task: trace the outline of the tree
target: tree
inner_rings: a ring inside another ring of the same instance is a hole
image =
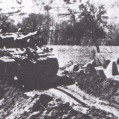
[[[26,34],[30,32],[31,32],[38,30],[41,26],[42,28],[43,21],[44,17],[43,19],[44,16],[40,14],[37,14],[31,13],[28,17],[24,18],[21,24],[19,24],[19,27],[21,27],[22,31]]]
[[[1,14],[0,17],[0,25],[1,33],[11,32],[15,32],[17,29],[12,20],[10,20],[8,16],[4,14]]]
[[[108,38],[108,45],[119,45],[119,24],[110,24],[106,27],[108,27],[107,40]]]
[[[49,29],[53,22],[53,20],[49,14],[44,15],[40,14],[36,14],[32,13],[26,18],[24,18],[21,24],[18,24],[19,28],[21,28],[22,32],[25,34],[29,33],[30,32],[34,32],[34,31],[42,29],[42,31],[40,35],[41,36],[36,36],[40,39],[39,37],[42,37],[44,40],[46,45],[47,41],[48,43],[49,37],[49,31],[50,33]]]
[[[82,37],[84,36],[85,28],[81,22],[76,22],[73,27],[73,34],[75,39],[75,43],[76,45],[80,45],[82,43],[80,42]]]
[[[70,21],[69,19],[65,24],[66,24],[65,27],[66,25],[65,29],[63,26],[64,30],[63,33],[66,38],[67,36],[66,40],[68,38],[69,39],[71,44],[74,45],[80,45],[80,41],[83,36],[84,32],[84,27],[82,23],[81,22],[77,22],[76,16],[75,15],[75,11],[71,10],[73,9],[68,9],[70,17]]]
[[[104,7],[104,5],[99,5],[101,6],[96,7],[88,1],[88,2],[85,3],[87,4],[82,4],[79,6],[80,12],[79,19],[80,17],[80,24],[82,24],[85,29],[84,31],[84,35],[88,38],[91,38],[93,43],[94,43],[97,49],[97,52],[101,52],[100,51],[98,43],[99,39],[104,38],[105,38],[106,34],[104,27],[105,29],[107,22],[107,20],[106,11]]]
[[[67,23],[66,21],[63,22],[57,25],[57,31],[58,29],[57,36],[58,34],[57,38],[58,36],[57,40],[58,38],[58,43],[61,44],[65,45],[69,45],[73,44],[71,45],[75,44],[74,39],[73,41],[74,34],[72,25]]]

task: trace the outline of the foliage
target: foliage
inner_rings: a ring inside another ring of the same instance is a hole
[[[104,7],[104,5],[99,5],[101,6],[96,7],[88,1],[88,2],[85,3],[87,4],[82,4],[79,6],[80,12],[79,19],[80,17],[80,25],[81,23],[83,28],[84,26],[84,35],[91,38],[93,42],[97,47],[97,51],[99,52],[98,41],[98,39],[105,38],[106,35],[104,27],[105,29],[107,21],[106,11]]]
[[[43,20],[43,15],[39,14],[35,14],[31,13],[29,16],[29,17],[23,19],[22,23],[17,26],[21,27],[22,31],[25,33],[33,32],[34,31],[39,29],[37,28],[40,28],[42,24]]]
[[[119,45],[119,24],[111,24],[109,26],[108,24],[108,29],[107,40],[108,38],[107,44],[110,45]]]
[[[60,44],[74,45],[80,45],[80,40],[83,36],[83,32],[84,32],[83,28],[79,22],[75,23],[75,25],[74,26],[70,24],[67,24],[67,22],[63,22],[60,27],[60,34],[62,38],[62,43]]]
[[[60,24],[57,24],[57,26],[55,32],[55,38],[57,36],[56,40],[57,39],[58,40],[58,44],[67,45],[73,44],[72,45],[76,42],[73,41],[74,32],[73,34],[73,28],[71,24],[69,24],[65,21]]]
[[[0,14],[0,25],[1,33],[12,32],[16,31],[17,29],[12,20],[10,20],[8,16],[4,14]]]
[[[82,43],[85,44],[85,43],[89,44],[89,42],[90,42],[95,45],[96,45],[98,52],[99,50],[98,43],[101,42],[101,39],[106,37],[106,34],[105,29],[107,24],[107,20],[106,11],[103,4],[97,7],[89,2],[86,2],[86,4],[81,4],[79,7],[79,18],[77,22],[77,20],[74,12],[70,9],[68,10],[71,17],[69,21],[62,22],[62,23],[58,25],[59,33],[57,37],[59,37],[59,39],[58,39],[60,44],[70,45],[81,45]]]
[[[42,39],[44,39],[45,44],[48,42],[49,38],[50,26],[51,26],[53,21],[50,15],[46,14],[47,15],[37,14],[31,13],[29,16],[29,17],[23,19],[23,21],[20,25],[19,23],[18,25],[21,29],[24,34],[26,34],[30,32],[37,31],[35,30],[40,30],[40,34],[41,32],[40,36],[39,36],[36,38],[42,37]]]

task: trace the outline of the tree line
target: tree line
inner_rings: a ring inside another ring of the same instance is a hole
[[[118,25],[111,24],[107,24],[108,17],[106,15],[106,11],[104,5],[101,5],[97,7],[96,8],[94,4],[91,4],[89,1],[84,4],[80,4],[79,9],[78,18],[76,18],[75,13],[71,10],[69,8],[70,18],[68,21],[63,21],[59,23],[57,21],[55,22],[53,18],[49,13],[49,11],[51,8],[47,10],[48,6],[46,8],[45,6],[46,12],[46,14],[36,14],[32,13],[27,17],[23,19],[22,23],[18,23],[16,26],[13,21],[14,20],[10,20],[8,15],[2,14],[0,16],[0,25],[1,33],[16,32],[20,31],[21,32],[24,34],[26,34],[30,32],[33,32],[37,30],[40,30],[41,34],[39,35],[38,35],[37,39],[43,40],[43,44],[47,44],[64,45],[95,45],[97,49],[98,52],[100,52],[99,45],[119,45],[119,29]]]

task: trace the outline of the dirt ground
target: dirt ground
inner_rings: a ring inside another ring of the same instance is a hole
[[[87,114],[74,110],[71,105],[70,106],[68,102],[64,102],[60,97],[60,99],[55,96],[56,95],[51,95],[48,90],[43,90],[37,89],[37,91],[33,90],[29,93],[33,96],[30,96],[26,95],[26,91],[23,90],[5,80],[0,80],[0,119],[117,119],[119,118],[110,113],[97,109],[94,107],[90,107]],[[78,86],[87,93],[95,96],[96,97],[100,97],[100,99],[106,100],[110,102],[112,106],[117,106],[117,108],[119,103],[118,100],[118,92],[119,94],[118,86],[119,84],[116,82],[95,78],[96,76],[86,75],[82,76],[84,77],[73,75],[73,72],[69,74],[70,79],[75,77],[75,81],[78,82]],[[59,48],[54,46],[53,48],[56,53],[57,56],[59,61],[60,68],[64,67],[65,69],[69,64],[69,66],[75,63],[79,63],[79,66],[84,64],[88,62],[94,58],[92,50],[89,49],[89,47],[78,47],[76,46],[72,47],[72,46],[68,47],[62,46],[62,48]],[[114,55],[119,48],[115,50],[112,47],[111,51],[111,55],[113,50],[114,51]],[[104,50],[107,54],[110,50],[110,48]],[[65,78],[66,77],[62,78],[63,82],[64,82]],[[94,77],[95,79],[97,80],[93,81]]]

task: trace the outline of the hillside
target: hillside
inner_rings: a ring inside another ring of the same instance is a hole
[[[87,0],[69,0],[69,2],[66,2],[66,0],[48,0],[50,1],[44,0],[29,0],[28,4],[26,0],[9,0],[9,2],[6,0],[2,0],[0,1],[0,5],[1,13],[3,13],[8,14],[16,23],[20,21],[25,17],[29,15],[27,14],[33,13],[37,13],[46,14],[47,12],[53,16],[55,20],[61,22],[62,20],[66,20],[69,19],[70,15],[69,13],[69,9],[71,9],[76,16],[79,11],[79,7],[78,9],[79,4],[83,3]],[[92,2],[96,5],[100,4],[104,4],[107,11],[107,15],[109,16],[109,22],[111,22],[116,21],[114,22],[118,23],[118,17],[119,19],[118,11],[119,13],[118,4],[119,4],[117,0],[111,0],[108,2],[109,1],[100,0],[100,2],[96,0],[91,0],[91,2]],[[44,11],[44,7],[48,6],[49,6],[48,10],[49,11],[45,10]]]

